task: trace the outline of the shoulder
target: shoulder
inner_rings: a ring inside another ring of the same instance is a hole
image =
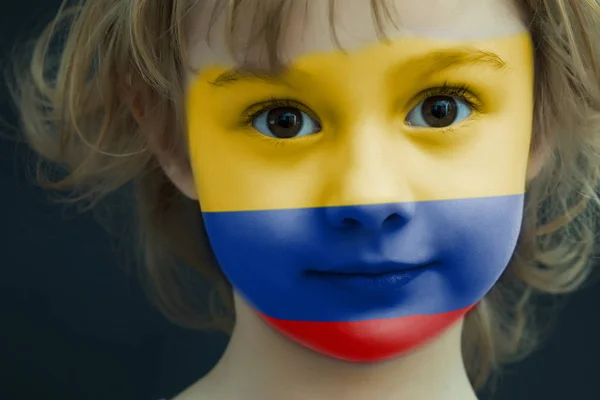
[[[170,400],[229,400],[232,398],[226,396],[223,392],[222,388],[212,386],[207,384],[207,382],[200,380]]]

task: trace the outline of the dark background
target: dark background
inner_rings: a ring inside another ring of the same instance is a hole
[[[78,215],[50,202],[46,193],[33,185],[26,171],[27,149],[13,141],[0,139],[0,400],[51,399],[72,400],[154,400],[175,395],[207,372],[218,359],[226,342],[224,337],[185,330],[170,323],[148,304],[135,280],[120,267],[116,253],[104,230],[88,214]],[[558,318],[556,331],[543,349],[520,364],[510,368],[499,383],[494,400],[549,399],[600,399],[598,387],[600,350],[599,293],[597,284],[574,295]],[[58,7],[59,0],[3,1],[0,13],[0,55],[3,67],[9,60],[11,51],[20,50],[20,43],[35,35]],[[7,135],[15,134],[9,128],[17,123],[5,88],[0,86],[0,129]]]

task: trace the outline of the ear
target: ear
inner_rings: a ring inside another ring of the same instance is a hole
[[[543,168],[546,163],[546,157],[544,157],[542,152],[532,151],[530,155],[528,165],[526,178],[528,182],[536,178],[539,174]]]
[[[537,177],[550,160],[555,147],[555,140],[547,135],[543,137],[534,138],[531,146],[527,172],[527,181],[529,182]]]
[[[198,200],[198,197],[194,177],[189,162],[175,159],[175,156],[162,155],[158,152],[155,152],[158,160],[165,174],[176,187],[187,197],[193,200]]]
[[[147,109],[144,104],[140,95],[135,95],[130,98],[129,104],[132,115],[139,127],[145,131],[149,138],[148,143],[148,149],[156,157],[158,162],[165,174],[174,185],[187,197],[193,200],[198,200],[195,181],[190,164],[187,158],[170,149],[166,145],[166,141],[160,139],[166,133],[153,131],[153,125],[151,119],[151,113],[146,111]]]

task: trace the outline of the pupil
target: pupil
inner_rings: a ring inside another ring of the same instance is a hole
[[[279,116],[278,123],[280,127],[288,129],[294,127],[297,123],[297,116],[288,112]]]
[[[445,96],[438,96],[427,99],[424,105],[424,118],[428,124],[434,127],[446,127],[452,124],[457,119],[457,106],[456,102],[453,98]]]
[[[450,106],[447,101],[439,101],[433,106],[432,113],[436,118],[440,118],[441,119],[446,118],[449,113],[449,110]]]
[[[274,136],[280,138],[293,138],[299,134],[303,126],[303,117],[301,111],[292,107],[279,107],[270,111],[268,115],[268,121],[269,129]]]

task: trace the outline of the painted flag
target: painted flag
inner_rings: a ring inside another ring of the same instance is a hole
[[[220,265],[233,287],[270,326],[292,339],[320,353],[349,361],[374,362],[397,357],[437,336],[460,319],[485,296],[503,273],[515,249],[521,226],[528,156],[532,129],[533,91],[533,51],[528,34],[474,41],[457,41],[411,37],[347,53],[337,52],[311,54],[298,58],[282,74],[271,76],[219,66],[206,67],[197,77],[189,90],[188,113],[190,154],[201,208],[210,243]]]

